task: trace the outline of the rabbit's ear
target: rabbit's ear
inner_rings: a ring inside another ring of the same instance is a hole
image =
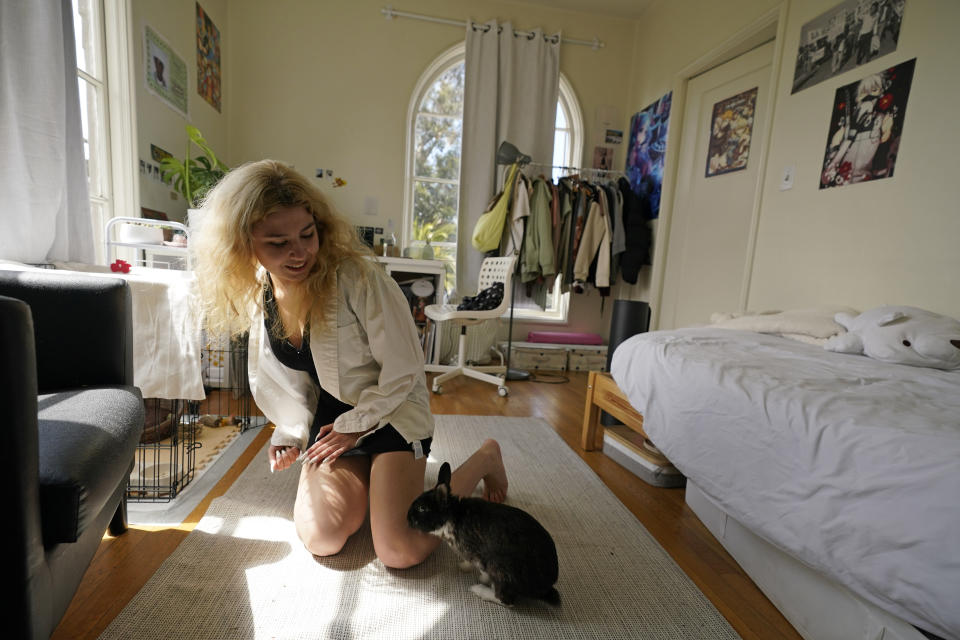
[[[451,467],[448,462],[444,462],[441,466],[438,476],[437,486],[446,485],[449,491],[449,487],[451,478]]]

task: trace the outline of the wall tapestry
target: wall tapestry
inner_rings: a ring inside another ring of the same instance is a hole
[[[634,192],[643,197],[647,197],[651,206],[651,218],[657,218],[659,213],[665,150],[672,95],[672,91],[633,116],[631,120],[630,135],[626,164],[626,174]]]
[[[164,39],[149,27],[145,25],[144,54],[146,83],[148,91],[156,96],[183,116],[187,118],[187,94],[186,90],[187,76],[186,66],[184,60],[178,56]]]
[[[910,87],[916,62],[915,58],[837,89],[831,118],[820,184],[821,189],[866,181],[893,177]]]
[[[906,0],[846,0],[833,8],[801,26],[800,43],[796,61],[792,94],[896,50]]]
[[[198,2],[196,8],[197,66],[197,89],[199,94],[212,106],[219,112],[221,111],[221,80],[220,57],[220,32]]]
[[[758,86],[737,95],[719,102],[713,106],[710,140],[706,163],[705,177],[709,177],[746,169],[751,142],[758,90]]]

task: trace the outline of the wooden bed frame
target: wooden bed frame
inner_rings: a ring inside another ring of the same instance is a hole
[[[603,449],[604,434],[614,438],[623,446],[656,465],[665,467],[672,466],[669,460],[653,447],[643,428],[643,416],[635,410],[608,372],[590,371],[588,377],[584,417],[581,438],[581,447],[587,451]],[[618,420],[639,437],[629,437],[622,428],[604,428],[599,422],[601,411],[605,411]]]

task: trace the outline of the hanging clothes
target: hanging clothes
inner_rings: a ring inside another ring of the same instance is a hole
[[[650,221],[652,214],[649,198],[637,195],[633,190],[629,182],[624,176],[618,180],[618,186],[623,198],[623,217],[625,236],[625,250],[621,258],[620,264],[621,274],[624,280],[630,284],[636,284],[640,269],[644,266],[652,264],[651,259],[652,232],[650,226]]]
[[[605,195],[601,189],[591,202],[574,268],[574,281],[585,283],[589,281],[589,275],[591,264],[595,257],[597,261],[596,274],[593,283],[597,288],[610,286],[610,235],[605,204]]]
[[[554,253],[552,241],[553,234],[551,210],[552,192],[543,176],[534,180],[532,187],[529,205],[530,213],[523,252],[523,263],[521,273],[521,281],[525,283],[531,282],[544,277],[555,275]]]
[[[524,229],[530,214],[529,197],[529,191],[526,177],[519,172],[515,179],[515,187],[513,191],[513,199],[509,223],[505,225],[500,245],[501,249],[500,256],[509,256],[518,255],[524,240]]]

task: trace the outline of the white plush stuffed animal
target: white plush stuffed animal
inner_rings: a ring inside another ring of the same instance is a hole
[[[826,350],[844,353],[862,354],[880,361],[949,370],[960,369],[960,321],[922,309],[905,306],[882,306],[865,312],[857,316],[842,312],[836,314],[835,321],[847,328],[847,333],[833,337],[823,346]]]

